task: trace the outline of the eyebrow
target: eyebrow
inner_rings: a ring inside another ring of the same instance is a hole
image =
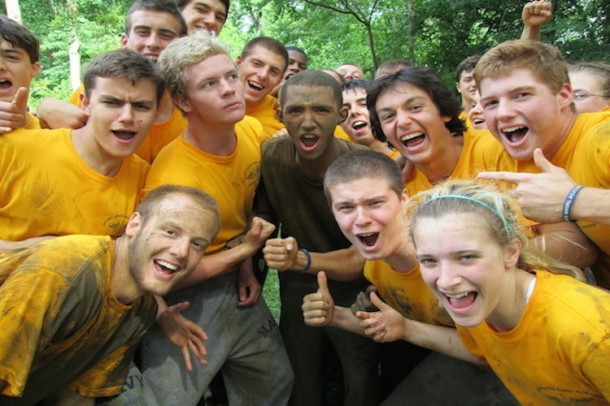
[[[418,100],[424,100],[426,99],[422,96],[417,95],[409,98],[400,103],[400,106],[406,105]],[[377,110],[380,112],[382,112],[396,110],[396,108],[392,107],[383,107]]]

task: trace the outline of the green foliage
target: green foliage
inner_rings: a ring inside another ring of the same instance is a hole
[[[454,81],[453,72],[458,63],[467,56],[484,53],[486,49],[504,40],[518,38],[522,30],[521,13],[525,0],[511,0],[491,2],[483,0],[233,0],[228,22],[221,37],[231,46],[233,56],[237,56],[245,43],[254,36],[266,35],[276,38],[288,45],[295,45],[307,50],[311,68],[334,68],[347,61],[362,65],[368,77],[372,77],[378,64],[389,59],[408,59],[412,52],[413,62],[435,68],[450,84]],[[65,98],[70,94],[68,45],[78,37],[83,67],[96,54],[118,47],[125,13],[132,0],[21,0],[23,22],[41,39],[43,71],[33,85],[32,105],[45,96]],[[543,40],[560,48],[569,60],[610,60],[610,55],[607,50],[610,43],[610,2],[606,0],[555,0],[558,5],[553,21],[543,28]],[[414,13],[409,16],[409,4]],[[414,26],[408,26],[411,17]]]

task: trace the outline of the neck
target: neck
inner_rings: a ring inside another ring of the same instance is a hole
[[[77,153],[90,168],[104,176],[112,177],[118,173],[120,169],[124,159],[111,156],[98,145],[89,127],[85,127],[71,131],[71,141]]]
[[[564,143],[568,136],[572,128],[577,117],[577,113],[576,113],[570,108],[568,108],[565,115],[564,119],[559,122],[558,127],[554,132],[556,134],[560,134],[560,137],[552,144],[553,148],[549,151],[543,151],[545,156],[548,160],[552,160],[560,149]]]
[[[333,135],[324,153],[319,157],[312,160],[304,159],[296,152],[296,163],[305,177],[312,182],[323,182],[324,177],[327,170],[334,160],[348,151],[347,144],[341,142],[336,138]]]
[[[462,144],[458,143],[454,140],[451,134],[447,148],[445,148],[441,151],[440,156],[436,157],[428,162],[422,164],[414,163],[414,166],[425,174],[428,179],[432,184],[436,184],[442,182],[450,177],[456,167],[462,151]]]
[[[506,288],[500,299],[496,308],[486,321],[497,331],[509,331],[515,328],[521,319],[529,300],[528,295],[528,289],[532,280],[535,280],[535,275],[520,269],[508,270]]]
[[[110,288],[114,295],[120,303],[126,305],[130,304],[143,294],[137,287],[129,269],[128,248],[127,236],[122,236],[113,242],[113,260],[110,283]]]
[[[410,239],[402,238],[400,246],[390,255],[385,260],[396,272],[403,273],[408,273],[414,269],[418,264],[415,248]]]
[[[190,144],[199,149],[211,155],[224,156],[230,156],[235,150],[237,145],[237,141],[234,124],[213,124],[208,122],[204,122],[191,117],[187,117],[188,123],[184,136],[185,140]]]

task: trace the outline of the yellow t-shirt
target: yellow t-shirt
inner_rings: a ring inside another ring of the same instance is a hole
[[[3,317],[0,332],[0,379],[8,383],[0,392],[6,396],[23,396],[22,404],[32,404],[68,385],[83,396],[96,397],[120,394],[135,349],[141,338],[154,321],[157,307],[153,295],[144,295],[129,305],[121,304],[110,290],[110,278],[115,251],[109,236],[72,235],[45,241],[27,249],[0,254],[0,313]],[[8,399],[0,395],[0,404],[8,403]]]
[[[235,129],[237,144],[235,151],[229,156],[217,156],[206,153],[186,142],[183,136],[170,143],[158,156],[155,160],[146,181],[145,193],[162,184],[176,184],[195,187],[206,191],[216,199],[220,210],[221,230],[206,252],[211,253],[222,249],[228,241],[243,233],[246,228],[248,219],[252,211],[254,193],[260,178],[260,145],[266,136],[260,123],[255,119],[246,116],[243,120],[236,124]]]
[[[166,122],[160,123],[156,123],[152,126],[150,131],[142,143],[134,153],[147,162],[152,164],[153,161],[162,149],[182,134],[186,127],[187,123],[186,119],[178,108],[174,107],[170,118]]]
[[[277,120],[276,115],[277,99],[272,96],[268,95],[256,106],[246,109],[246,115],[256,118],[262,125],[267,136],[270,137],[285,127],[284,124]]]
[[[388,263],[382,260],[365,261],[364,272],[364,277],[376,287],[380,295],[386,303],[407,318],[430,324],[448,326],[455,326],[451,318],[440,304],[438,299],[432,291],[423,280],[418,266],[408,272],[404,273],[395,271]]]
[[[520,320],[516,327],[506,332],[497,332],[485,322],[473,328],[456,327],[460,338],[468,350],[476,356],[485,360],[522,405],[551,405],[566,404],[607,405],[610,400],[610,314],[610,292],[579,282],[569,276],[555,275],[540,270],[536,274],[536,286]]]
[[[134,156],[125,159],[118,173],[113,177],[104,176],[90,168],[77,153],[72,144],[70,129],[45,130],[26,130],[20,129],[0,137],[0,240],[17,241],[45,235],[92,234],[121,236],[130,216],[134,210],[149,167],[147,163]]]
[[[610,112],[598,112],[596,113],[585,113],[578,116],[564,142],[557,153],[550,160],[552,164],[564,168],[577,184],[598,188],[610,189]],[[610,226],[584,221],[577,221],[578,225],[584,234],[596,244],[602,252],[602,257],[598,263],[593,266],[598,283],[606,288],[610,288],[610,270],[607,266],[610,262],[605,256],[610,256]],[[540,172],[532,160],[524,161],[513,160],[507,152],[503,151],[497,166],[497,170],[506,171],[536,173]]]

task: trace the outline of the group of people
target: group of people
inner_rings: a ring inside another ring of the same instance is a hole
[[[26,109],[31,81],[40,71],[38,39],[22,25],[0,15],[0,292],[0,404],[196,405],[223,386],[229,405],[344,405],[452,404],[456,399],[469,404],[605,404],[610,402],[610,269],[609,205],[610,164],[610,71],[604,63],[567,64],[558,49],[538,41],[542,24],[550,19],[550,2],[536,1],[525,4],[523,39],[505,42],[459,65],[456,81],[462,104],[434,70],[396,59],[382,64],[369,82],[360,67],[349,62],[331,70],[309,70],[305,51],[265,36],[249,40],[235,61],[218,37],[229,13],[230,0],[135,0],[128,12],[119,48],[92,59],[70,101],[44,98],[34,115]],[[260,293],[268,267],[279,271],[281,317],[275,321]]]

